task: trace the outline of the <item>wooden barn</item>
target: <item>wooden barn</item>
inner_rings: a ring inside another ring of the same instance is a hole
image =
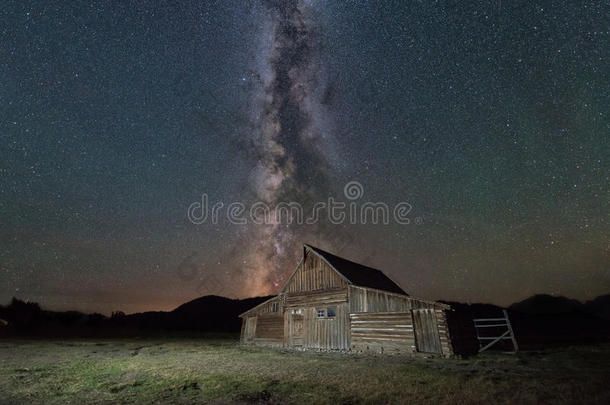
[[[279,294],[240,315],[242,319],[241,343],[294,348],[329,350],[344,350],[390,352],[418,352],[435,353],[450,357],[453,353],[446,318],[446,311],[451,310],[449,306],[441,303],[413,298],[409,296],[395,283],[380,271],[342,258],[309,245],[304,245],[303,256],[296,269]]]

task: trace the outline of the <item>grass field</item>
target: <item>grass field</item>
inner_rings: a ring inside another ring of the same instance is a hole
[[[399,356],[378,356],[334,353],[290,352],[263,348],[241,347],[232,339],[171,338],[167,339],[141,339],[42,341],[8,340],[0,341],[0,403],[81,404],[116,403],[310,403],[333,404],[432,403],[441,404],[480,403],[610,403],[610,345],[560,349],[514,355],[488,353],[467,359],[451,359]]]

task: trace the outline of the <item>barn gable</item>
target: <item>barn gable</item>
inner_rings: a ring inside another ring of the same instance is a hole
[[[364,265],[347,260],[315,247],[305,244],[303,258],[281,292],[284,293],[294,293],[324,289],[344,288],[348,285],[353,285],[381,290],[403,295],[407,295],[402,289],[381,271]]]
[[[294,273],[292,274],[282,290],[281,294],[300,294],[324,290],[346,289],[350,281],[335,269],[322,257],[314,251],[307,245],[305,244],[303,256]]]
[[[381,271],[340,257],[312,246],[307,245],[305,246],[321,257],[347,280],[351,284],[362,287],[366,287],[400,294],[409,295]]]

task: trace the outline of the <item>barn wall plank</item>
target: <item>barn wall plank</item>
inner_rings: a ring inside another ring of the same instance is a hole
[[[413,352],[416,350],[412,316],[410,312],[382,312],[376,313],[368,312],[350,313],[351,345],[352,350],[365,351],[392,352]]]
[[[264,302],[240,315],[243,319],[248,316],[253,316],[265,314],[269,314],[274,313],[279,314],[283,313],[284,301],[284,297],[280,296],[276,296]]]
[[[349,314],[347,301],[341,303],[336,303],[310,306],[297,308],[293,307],[287,309],[287,313],[300,311],[303,317],[304,334],[302,344],[303,348],[325,350],[349,350]],[[332,318],[318,318],[317,313],[318,309],[328,310],[328,306],[334,308],[336,312],[336,316]],[[290,338],[286,341],[290,342]]]
[[[284,320],[283,316],[273,315],[259,315],[257,319],[257,324],[255,332],[255,340],[260,339],[270,341],[274,341],[282,343],[284,334]]]
[[[287,295],[295,293],[310,291],[317,291],[327,289],[335,289],[344,288],[348,285],[343,278],[338,274],[324,261],[316,255],[307,250],[305,258],[289,281],[288,285],[285,287],[284,291]]]
[[[412,310],[417,343],[417,350],[421,352],[442,354],[442,351],[440,337],[437,320],[437,311],[433,309],[424,308],[420,309],[416,309]]]
[[[240,332],[240,343],[245,343],[245,330],[246,326],[247,318],[242,318],[242,322]]]
[[[359,286],[349,285],[350,308],[350,312],[354,313],[359,312],[405,312],[413,309],[428,308],[435,308],[442,309],[444,305],[428,301],[418,299],[408,296]]]
[[[243,318],[244,326],[244,331],[243,342],[245,343],[249,343],[253,341],[255,336],[256,327],[257,321],[257,317],[255,316],[249,316],[251,317]]]
[[[287,294],[285,297],[285,303],[286,307],[297,307],[318,305],[347,302],[347,288],[334,288],[320,291],[312,291]]]
[[[436,316],[439,334],[441,345],[442,353],[445,357],[454,356],[453,346],[452,348],[451,338],[447,321],[447,316],[446,311],[442,310],[436,310]]]

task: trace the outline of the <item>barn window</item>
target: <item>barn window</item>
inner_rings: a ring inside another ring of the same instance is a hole
[[[325,310],[323,309],[318,309],[317,312],[317,317],[320,318],[324,318],[325,316]]]
[[[327,317],[330,318],[334,318],[336,315],[336,308],[334,307],[331,307],[327,308]]]

